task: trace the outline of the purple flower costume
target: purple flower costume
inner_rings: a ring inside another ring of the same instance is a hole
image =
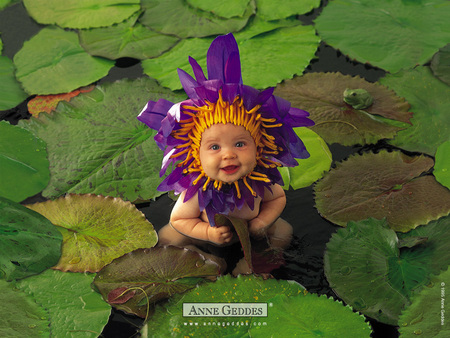
[[[166,100],[149,101],[137,119],[158,132],[154,139],[164,154],[160,175],[163,176],[171,163],[174,168],[158,187],[159,191],[173,191],[177,194],[186,191],[184,202],[198,194],[200,211],[206,211],[210,223],[213,227],[215,213],[227,214],[236,208],[241,209],[245,203],[253,210],[255,198],[264,196],[264,190],[275,183],[283,185],[283,181],[277,167],[298,165],[296,158],[303,159],[309,157],[306,148],[294,131],[294,127],[310,126],[314,124],[308,117],[310,113],[290,106],[289,102],[273,95],[274,87],[261,91],[243,84],[238,46],[232,34],[216,37],[207,53],[207,62],[208,80],[204,75],[203,70],[193,58],[189,57],[195,79],[183,70],[178,69],[179,78],[189,99],[175,104]],[[231,123],[244,127],[253,137],[257,150],[256,165],[252,172],[230,184],[209,178],[202,169],[199,154],[202,131],[216,123]]]

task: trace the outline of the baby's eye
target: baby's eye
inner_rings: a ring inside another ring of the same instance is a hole
[[[244,147],[245,145],[245,143],[241,141],[239,142],[237,142],[235,146],[238,147]]]
[[[219,150],[220,148],[220,146],[216,144],[214,144],[210,146],[210,149],[213,150]]]

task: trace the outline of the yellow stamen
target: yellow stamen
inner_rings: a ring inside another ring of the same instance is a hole
[[[235,181],[233,182],[236,188],[237,194],[237,196],[240,200],[241,196],[241,195],[239,187],[238,181]]]

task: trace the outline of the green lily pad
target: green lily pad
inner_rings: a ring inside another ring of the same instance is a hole
[[[58,261],[61,255],[62,236],[53,224],[47,219],[38,213],[28,209],[21,205],[4,198],[0,197],[0,277],[10,281],[16,279],[24,278],[41,272],[55,265]]]
[[[442,48],[433,56],[432,61],[430,66],[432,71],[435,76],[448,85],[450,85],[450,44],[448,44]]]
[[[270,0],[257,0],[257,15],[266,20],[276,20],[285,18],[291,16],[305,14],[316,8],[320,6],[320,0],[304,0],[300,1],[294,0],[290,0],[279,2],[274,1]]]
[[[0,10],[1,10],[11,5],[20,1],[21,0],[0,0]],[[1,47],[0,50],[1,52]]]
[[[217,264],[205,258],[197,252],[183,248],[171,246],[165,246],[133,251],[113,261],[99,272],[94,280],[94,284],[107,302],[119,309],[146,318],[148,314],[148,306],[162,299],[170,297],[175,294],[184,292],[195,287],[199,283],[203,282],[205,277],[216,277],[219,273],[219,268]]]
[[[243,337],[248,336],[248,329],[253,325],[251,316],[241,317],[190,317],[183,317],[183,304],[190,303],[270,303],[271,298],[281,294],[291,297],[307,292],[301,285],[293,281],[277,280],[273,279],[263,280],[263,278],[250,275],[246,276],[240,275],[236,278],[226,275],[218,278],[216,282],[202,284],[190,291],[182,295],[176,295],[163,305],[158,305],[154,314],[149,320],[143,332],[143,337],[166,336],[182,337],[187,335],[202,337]],[[262,321],[266,318],[253,317],[254,321]],[[268,304],[268,311],[271,311],[270,304]]]
[[[324,258],[325,273],[330,285],[339,297],[356,310],[379,321],[396,326],[402,310],[410,304],[411,298],[429,283],[430,275],[438,273],[447,267],[450,262],[450,254],[446,248],[449,238],[449,219],[448,217],[421,227],[421,235],[428,237],[428,241],[410,248],[399,248],[398,238],[394,230],[390,229],[385,220],[369,219],[357,222],[349,222],[347,228],[339,229],[331,238],[327,246]],[[417,236],[417,232],[405,236]]]
[[[216,15],[224,18],[241,17],[243,16],[251,0],[239,0],[227,1],[213,2],[209,0],[187,0],[187,3],[191,6],[198,9],[211,12]]]
[[[399,331],[402,337],[412,337],[420,335],[424,337],[445,337],[450,335],[450,326],[445,317],[446,301],[445,296],[448,289],[447,284],[450,279],[450,268],[447,271],[443,272],[437,277],[433,277],[431,283],[413,298],[412,304],[402,312],[399,321]]]
[[[353,77],[337,73],[309,73],[284,82],[276,87],[275,94],[289,100],[293,106],[309,111],[315,124],[311,129],[320,135],[328,144],[339,143],[348,146],[359,144],[368,144],[375,143],[381,139],[394,137],[399,130],[406,128],[412,115],[408,110],[409,106],[403,98],[399,97],[391,90],[377,84],[370,83],[357,76]],[[344,101],[344,91],[348,89],[363,89],[369,92],[373,99],[373,104],[363,110],[355,109]]]
[[[336,0],[329,3],[315,21],[315,25],[319,35],[326,43],[348,55],[351,59],[355,59],[363,63],[368,63],[393,73],[427,63],[438,50],[450,40],[450,32],[448,21],[450,14],[450,3],[446,0],[423,0],[411,1],[371,0],[360,1],[344,0]]]
[[[450,189],[450,155],[449,157],[450,151],[450,139],[439,146],[436,152],[435,160],[435,164],[433,173],[437,181],[443,185]]]
[[[308,159],[296,160],[300,164],[296,167],[282,167],[278,169],[282,175],[284,183],[284,189],[288,190],[290,185],[294,189],[298,189],[310,186],[312,184],[322,177],[324,173],[330,169],[332,161],[332,155],[326,143],[320,136],[310,129],[305,127],[303,127],[294,129],[296,133],[304,143],[310,155]]]
[[[7,110],[15,107],[27,98],[28,96],[23,90],[19,83],[16,79],[14,74],[15,68],[13,63],[8,57],[4,56],[0,56],[0,110]],[[2,45],[0,40],[0,54]]]
[[[56,200],[32,204],[27,207],[45,216],[54,224],[58,226],[58,230],[62,233],[64,242],[62,250],[62,255],[58,263],[54,268],[64,271],[83,272],[97,272],[107,264],[126,253],[139,248],[146,248],[154,246],[157,241],[157,235],[151,223],[147,221],[144,215],[130,203],[117,198],[89,195],[79,195],[69,194]]]
[[[269,23],[259,20],[254,20],[244,31],[234,34],[239,46],[242,66],[242,75],[244,84],[258,88],[266,88],[302,72],[313,58],[319,42],[314,30],[311,26],[301,26],[296,22],[297,26],[292,26],[294,22],[290,20],[283,20],[279,22]],[[176,69],[180,68],[192,75],[192,71],[188,61],[189,56],[193,57],[206,70],[206,53],[213,39],[209,38],[200,39],[196,38],[183,40],[168,52],[157,58],[142,61],[144,72],[148,75],[158,80],[160,84],[173,90],[177,90],[182,88]],[[281,63],[283,67],[279,67]]]
[[[142,0],[141,5],[145,11],[139,20],[144,25],[157,32],[165,34],[174,35],[181,38],[196,37],[202,37],[240,31],[246,24],[250,17],[255,11],[255,6],[254,1],[250,1],[243,16],[228,19],[217,16],[212,13],[190,7],[187,3],[181,0],[168,0],[164,1],[150,0]]]
[[[438,146],[447,140],[450,133],[450,114],[448,114],[448,108],[450,105],[450,87],[434,77],[428,67],[417,67],[417,68],[394,74],[389,74],[385,77],[380,79],[380,83],[392,89],[399,95],[405,98],[411,105],[411,110],[415,113],[411,120],[412,126],[404,130],[400,131],[394,139],[388,142],[405,150],[423,152],[433,156]]]
[[[165,35],[154,32],[145,27],[137,21],[139,13],[121,23],[110,27],[85,30],[79,30],[80,42],[84,49],[91,55],[100,56],[111,59],[117,59],[123,57],[129,57],[139,59],[153,58],[161,54],[176,44],[180,40],[173,36]]]
[[[0,303],[4,310],[0,319],[0,337],[37,337],[50,336],[49,319],[49,315],[47,311],[22,292],[13,288],[11,284],[0,280]]]
[[[79,45],[78,36],[74,31],[68,31],[55,27],[45,27],[29,40],[25,42],[22,48],[18,51],[14,57],[14,63],[17,70],[16,75],[17,79],[21,82],[26,92],[30,94],[57,94],[70,92],[80,87],[88,85],[107,75],[109,71],[114,65],[113,61],[91,56]],[[48,8],[48,4],[44,4]]]
[[[27,130],[10,124],[4,121],[0,121],[0,166],[2,169],[0,185],[0,196],[19,202],[42,191],[47,185],[50,179],[49,164],[47,157],[46,144]]]
[[[338,164],[336,168],[327,173],[314,187],[316,206],[320,214],[328,220],[341,226],[345,226],[347,222],[362,220],[370,217],[381,218],[386,217],[390,227],[397,231],[406,232],[420,225],[439,218],[450,213],[450,191],[438,183],[432,175],[424,175],[434,164],[431,158],[423,156],[408,156],[398,151],[389,152],[385,150],[376,154],[372,153],[366,153],[362,155],[353,155],[347,160]]]
[[[51,177],[49,185],[43,192],[44,197],[55,198],[67,192],[76,193],[91,193],[117,197],[134,202],[140,200],[148,200],[162,194],[155,190],[160,182],[159,172],[163,155],[153,140],[155,132],[135,118],[150,99],[156,100],[163,98],[175,102],[185,100],[185,95],[175,94],[161,88],[152,79],[142,78],[135,80],[123,80],[98,86],[91,92],[81,94],[68,102],[60,103],[55,113],[26,121],[20,121],[18,124],[31,131],[36,135],[46,141],[49,155]]]
[[[356,338],[365,337],[371,337],[372,330],[367,322],[365,317],[357,313],[353,312],[352,308],[330,298],[325,295],[320,296],[308,293],[290,297],[283,294],[276,296],[270,300],[270,312],[268,317],[260,320],[258,324],[254,317],[254,325],[250,327],[249,333],[251,337],[293,337],[297,336],[304,337],[352,337]]]
[[[111,307],[101,299],[101,296],[92,290],[91,285],[94,275],[88,274],[70,273],[52,270],[48,270],[41,274],[22,280],[16,284],[17,287],[34,298],[36,302],[48,310],[50,317],[50,328],[52,337],[67,337],[69,333],[73,337],[98,337],[107,323],[111,312]]]
[[[94,0],[68,0],[64,1],[52,0],[24,0],[23,3],[30,16],[39,23],[50,25],[55,24],[64,28],[71,28],[80,29],[84,28],[109,26],[113,24],[121,22],[129,17],[140,9],[140,0],[102,0],[101,2]]]

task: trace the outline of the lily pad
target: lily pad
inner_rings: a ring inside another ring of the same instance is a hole
[[[442,81],[448,85],[450,85],[450,44],[448,44],[442,48],[433,56],[431,64],[431,69],[434,75]]]
[[[442,296],[446,294],[447,284],[450,279],[450,268],[447,271],[443,272],[438,276],[433,278],[430,284],[419,294],[414,297],[411,305],[406,309],[402,313],[399,320],[399,331],[401,336],[412,337],[419,334],[425,337],[445,337],[450,335],[450,327],[449,323],[445,318],[445,300]]]
[[[298,189],[310,186],[312,184],[322,177],[324,173],[330,169],[332,161],[332,155],[326,143],[320,136],[310,129],[305,127],[304,127],[294,129],[296,133],[301,139],[305,145],[310,155],[308,159],[296,160],[300,164],[296,167],[284,167],[278,168],[281,174],[284,182],[284,189],[288,190],[290,185],[294,189]]]
[[[340,163],[328,173],[314,186],[316,206],[320,214],[328,220],[341,226],[345,226],[347,222],[362,220],[370,217],[381,218],[386,217],[390,227],[397,231],[406,232],[420,225],[439,218],[450,213],[450,191],[438,183],[432,175],[425,175],[432,167],[434,163],[431,158],[423,156],[408,156],[399,151],[390,152],[383,150],[376,154],[372,153],[351,156],[348,160]]]
[[[403,98],[399,97],[391,90],[383,86],[368,82],[358,76],[353,77],[339,73],[309,73],[302,76],[286,81],[276,87],[275,94],[289,100],[293,106],[306,110],[311,113],[310,118],[316,123],[311,129],[321,136],[328,144],[337,143],[349,146],[359,144],[368,144],[375,143],[381,139],[394,137],[399,130],[406,128],[412,115],[408,110],[409,106]],[[356,109],[344,101],[344,91],[348,89],[364,89],[373,97],[373,104],[364,110]]]
[[[161,180],[158,173],[161,165],[163,155],[153,140],[154,132],[135,118],[150,98],[155,100],[162,98],[176,102],[186,99],[184,95],[175,94],[161,88],[152,79],[142,78],[135,80],[123,80],[98,86],[92,92],[80,94],[69,103],[61,102],[54,114],[41,116],[29,121],[20,121],[18,124],[31,131],[46,141],[49,154],[51,177],[49,185],[43,192],[44,197],[55,198],[67,192],[78,193],[90,193],[120,197],[128,201],[148,200],[162,194],[155,190]]]
[[[113,261],[99,272],[94,280],[94,284],[102,295],[104,299],[117,308],[124,311],[143,317],[147,317],[150,304],[178,293],[184,292],[195,287],[199,283],[203,282],[205,277],[216,277],[219,273],[219,268],[217,264],[205,258],[197,252],[183,248],[169,246],[135,250]]]
[[[24,278],[41,272],[51,267],[57,263],[61,255],[62,236],[53,224],[47,219],[38,213],[28,209],[21,205],[1,197],[0,199],[0,277],[10,281],[16,279]]]
[[[49,164],[45,142],[35,136],[27,130],[10,124],[4,121],[0,121],[0,166],[2,169],[0,184],[0,196],[19,202],[42,191],[47,185],[50,179]]]
[[[139,248],[146,248],[154,246],[157,241],[157,236],[152,224],[148,222],[143,214],[130,203],[117,198],[89,195],[79,195],[69,194],[56,200],[32,204],[27,207],[45,216],[54,224],[58,226],[58,230],[62,233],[64,241],[61,258],[55,268],[63,271],[84,272],[97,272],[107,264],[126,253]]]
[[[449,252],[446,248],[449,238],[449,219],[448,217],[421,227],[422,234],[426,233],[427,241],[422,244],[409,248],[399,249],[398,238],[394,230],[390,229],[385,220],[369,219],[357,222],[349,222],[347,228],[338,230],[331,238],[327,246],[324,258],[325,273],[330,285],[339,297],[356,310],[379,321],[392,325],[397,325],[398,319],[403,309],[410,304],[411,298],[430,282],[430,274],[435,274],[446,268],[450,262]],[[408,234],[404,236],[414,236]]]
[[[385,0],[367,0],[363,1],[341,0],[336,0],[329,3],[315,21],[315,25],[319,35],[326,43],[348,55],[351,59],[355,59],[363,63],[368,63],[393,73],[427,63],[438,50],[450,40],[450,32],[448,21],[450,14],[450,3],[446,0],[395,1]]]
[[[248,336],[248,330],[252,324],[252,316],[240,317],[219,318],[213,317],[197,317],[191,318],[183,317],[183,304],[190,303],[264,303],[268,304],[268,311],[272,310],[269,303],[272,298],[281,294],[291,297],[308,292],[299,284],[292,281],[269,279],[264,281],[262,277],[240,275],[236,278],[226,275],[218,278],[216,282],[203,284],[182,295],[175,295],[165,304],[157,306],[155,313],[148,322],[142,337],[167,336],[183,337],[187,335],[202,337],[243,337]],[[266,318],[254,317],[255,321],[262,321]]]
[[[293,27],[293,20],[283,20],[279,22],[269,23],[258,20],[254,20],[244,31],[234,34],[239,46],[242,66],[242,75],[244,84],[258,88],[266,88],[302,72],[307,66],[313,57],[319,43],[313,27],[297,25]],[[213,38],[196,39],[183,40],[168,52],[157,58],[142,61],[144,72],[148,75],[158,80],[160,84],[173,90],[177,90],[182,88],[176,69],[180,68],[192,74],[191,68],[188,61],[190,55],[206,70],[206,53]],[[279,68],[280,63],[284,66]]]
[[[274,1],[270,0],[257,0],[257,15],[266,20],[276,20],[285,18],[291,16],[305,14],[316,8],[320,6],[320,0],[304,0],[300,1],[294,0],[290,0],[279,2]]]
[[[107,75],[109,71],[114,65],[113,61],[91,56],[79,45],[78,36],[74,31],[68,31],[55,27],[45,27],[29,40],[25,42],[22,48],[18,51],[14,57],[14,63],[17,69],[16,75],[17,79],[21,82],[26,92],[39,95],[65,93],[70,92],[80,87],[88,85]],[[44,7],[49,8],[47,2]]]
[[[140,0],[102,0],[101,2],[94,0],[68,0],[64,1],[54,0],[24,0],[23,3],[30,16],[39,23],[50,25],[55,24],[64,28],[73,28],[77,29],[108,26],[121,22],[129,17],[140,9]]]
[[[49,314],[43,307],[39,305],[30,297],[29,297],[22,292],[12,287],[12,284],[0,280],[0,303],[4,310],[0,319],[0,337],[37,337],[50,336],[49,319]]]
[[[450,133],[450,114],[448,114],[448,108],[450,105],[450,86],[435,78],[428,67],[417,67],[417,68],[394,74],[390,74],[380,80],[381,83],[393,90],[399,95],[405,97],[411,105],[411,109],[414,113],[414,117],[411,120],[412,126],[404,130],[400,131],[394,139],[388,142],[394,145],[409,151],[416,151],[434,155],[438,146],[447,140]]]
[[[23,90],[20,84],[16,79],[14,74],[15,70],[14,64],[8,57],[4,56],[0,56],[0,110],[7,110],[15,107],[27,98],[28,96]],[[0,43],[0,54],[1,52],[1,41]]]
[[[209,0],[187,0],[187,3],[191,6],[198,9],[211,12],[216,15],[224,18],[241,17],[243,16],[251,0],[239,0],[227,1],[213,2]]]
[[[250,1],[243,16],[228,19],[217,16],[210,12],[203,11],[189,6],[184,0],[168,0],[164,1],[152,0],[141,0],[142,7],[145,11],[139,20],[144,25],[157,32],[165,34],[174,35],[180,38],[197,37],[202,37],[239,31],[246,25],[250,17],[255,11],[255,6],[254,1]]]
[[[357,313],[353,312],[352,308],[330,298],[325,295],[320,296],[308,293],[290,297],[283,294],[276,296],[270,300],[270,312],[268,317],[257,321],[255,318],[249,332],[251,337],[293,337],[297,336],[304,337],[352,337],[356,338],[367,337],[371,337],[372,330],[367,322],[365,317]]]
[[[69,333],[73,337],[98,337],[107,323],[111,312],[111,307],[101,299],[101,296],[92,290],[91,285],[94,275],[88,274],[67,273],[53,270],[48,270],[41,274],[25,279],[17,283],[17,287],[34,298],[36,302],[48,310],[50,317],[51,337],[67,337]]]
[[[80,43],[89,54],[103,57],[111,59],[116,59],[124,57],[129,57],[139,59],[144,59],[156,57],[175,45],[180,40],[173,36],[165,35],[152,31],[140,24],[137,20],[140,12],[122,23],[110,27],[85,30],[79,30]]]
[[[435,160],[435,164],[433,173],[437,181],[443,185],[450,189],[450,155],[449,157],[450,151],[450,139],[439,146],[436,153]]]

